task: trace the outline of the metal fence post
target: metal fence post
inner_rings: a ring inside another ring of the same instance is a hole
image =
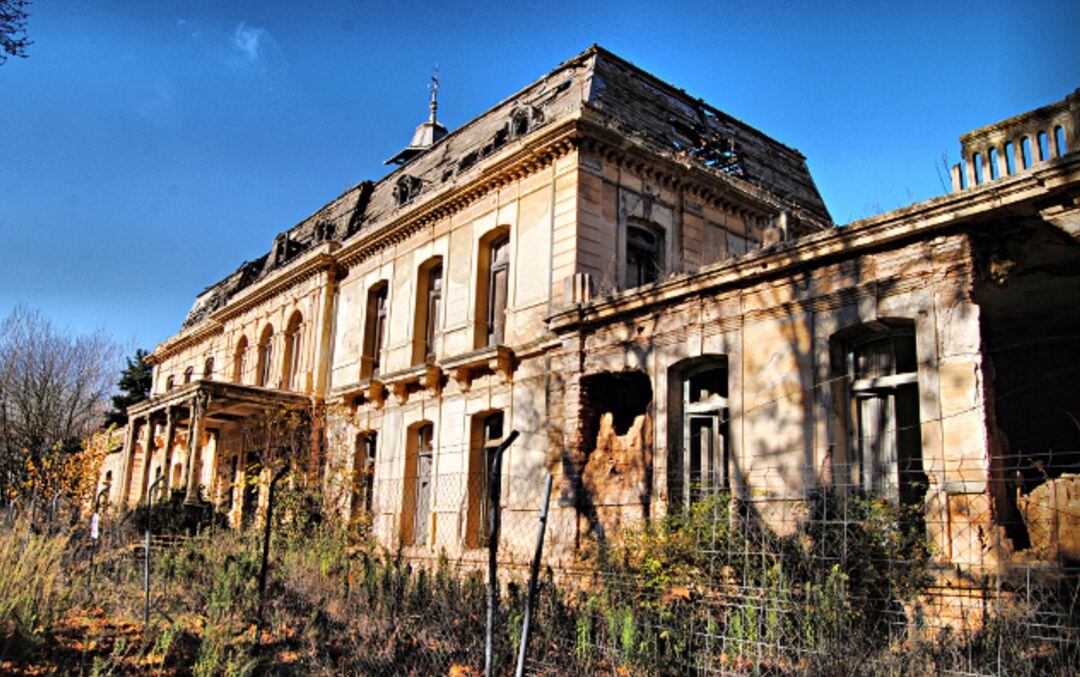
[[[150,614],[151,546],[152,523],[151,525],[152,513],[153,493],[159,483],[164,479],[164,474],[155,480],[150,486],[147,491],[147,508],[144,558],[144,633],[149,626]]]
[[[88,597],[92,592],[92,579],[94,563],[94,554],[99,542],[100,534],[100,520],[99,511],[101,498],[110,490],[111,484],[106,484],[98,493],[95,497],[94,504],[94,510],[91,520],[90,531],[91,543],[89,551],[89,563],[87,579],[87,591]]]
[[[272,522],[272,516],[275,486],[285,475],[290,467],[286,465],[275,474],[268,487],[267,508],[264,529],[264,534],[259,582],[259,603],[254,644],[256,649],[261,642],[261,638],[264,621],[264,614],[266,591],[266,581],[268,569],[268,561]]]
[[[501,472],[503,452],[511,445],[518,435],[517,431],[513,430],[496,449],[492,463],[492,470],[489,486],[489,499],[490,507],[488,547],[487,613],[485,655],[485,675],[491,677],[494,673],[494,634],[498,587],[497,574],[497,556],[499,540],[501,489]]]
[[[536,600],[538,584],[537,580],[542,554],[553,478],[551,473],[548,473],[546,478],[543,501],[539,521],[539,527],[534,557],[531,565],[529,586],[522,626],[516,673],[516,677],[523,677],[531,626],[531,616]]]

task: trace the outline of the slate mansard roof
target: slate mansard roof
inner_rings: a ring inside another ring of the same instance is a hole
[[[226,278],[209,287],[198,296],[183,325],[188,328],[223,306],[237,293],[285,265],[310,248],[328,240],[347,241],[361,231],[370,232],[389,222],[400,211],[410,209],[418,200],[399,207],[396,191],[403,178],[408,176],[419,196],[474,179],[484,159],[545,127],[574,116],[583,118],[646,150],[732,180],[734,184],[753,187],[780,208],[794,212],[802,223],[821,228],[831,226],[830,216],[809,173],[804,157],[796,150],[774,140],[755,129],[664,82],[598,46],[593,46],[532,84],[434,143],[431,147],[376,182],[365,181],[348,190],[298,224],[276,236],[271,252],[243,264]]]

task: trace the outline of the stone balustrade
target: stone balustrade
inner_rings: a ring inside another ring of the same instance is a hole
[[[1080,133],[1080,88],[1062,100],[971,132],[961,136],[961,162],[953,166],[951,174],[953,191],[959,191],[1022,172],[1034,166],[1075,151]]]

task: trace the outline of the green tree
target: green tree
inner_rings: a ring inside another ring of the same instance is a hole
[[[112,409],[107,415],[105,425],[124,425],[128,422],[127,409],[131,406],[149,398],[152,385],[152,367],[144,361],[150,352],[137,348],[133,357],[126,358],[126,366],[122,371],[118,384],[119,394],[112,396]]]
[[[26,25],[28,14],[26,9],[30,3],[26,0],[0,0],[0,65],[4,64],[10,56],[17,56],[23,58],[27,56],[26,49],[32,43],[28,38],[26,32]]]

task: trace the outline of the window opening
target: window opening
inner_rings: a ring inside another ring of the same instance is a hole
[[[380,372],[382,351],[384,346],[387,315],[387,300],[388,284],[380,283],[376,287],[370,290],[368,295],[364,351],[365,362],[369,365],[366,376],[370,378],[376,377]]]
[[[502,412],[484,414],[473,417],[473,430],[470,454],[468,484],[468,511],[466,521],[466,547],[473,548],[482,547],[489,536],[489,523],[492,507],[490,503],[490,488],[493,477],[495,453],[504,435],[504,416]]]
[[[653,283],[659,280],[663,267],[663,234],[660,230],[638,225],[631,225],[627,229],[626,265],[627,287],[631,288]]]
[[[487,342],[488,346],[503,344],[504,338],[506,309],[507,305],[509,270],[509,236],[502,236],[491,243],[489,251],[489,266],[487,307]]]
[[[859,484],[864,490],[895,497],[905,504],[918,504],[925,493],[927,481],[922,467],[916,358],[914,333],[908,328],[876,332],[852,344],[848,353],[848,373],[851,380],[851,411],[849,429],[854,439],[853,447]]]

